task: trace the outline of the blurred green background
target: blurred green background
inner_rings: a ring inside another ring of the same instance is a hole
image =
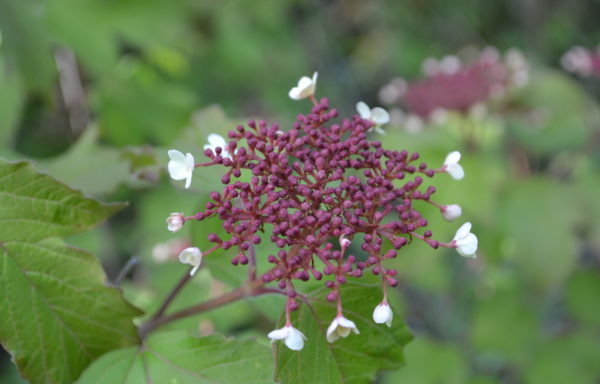
[[[514,46],[523,52],[530,65],[530,84],[507,95],[502,108],[491,109],[485,116],[451,115],[447,121],[411,134],[396,124],[386,127],[385,147],[420,151],[421,157],[435,167],[450,150],[461,150],[467,177],[458,183],[443,175],[434,179],[437,202],[461,204],[464,221],[472,221],[480,243],[477,261],[415,243],[390,263],[398,268],[401,283],[396,292],[397,305],[416,338],[406,349],[407,365],[402,371],[381,373],[379,383],[443,384],[452,383],[599,383],[600,371],[600,78],[581,80],[560,69],[559,57],[574,44],[592,48],[600,42],[600,1],[594,0],[571,2],[531,0],[489,1],[428,0],[398,1],[317,1],[17,0],[0,0],[0,158],[28,159],[62,181],[107,201],[129,201],[130,206],[97,230],[68,240],[99,255],[111,280],[132,256],[140,261],[123,283],[128,298],[144,309],[153,309],[182,271],[174,259],[177,248],[190,241],[203,248],[207,231],[220,231],[217,221],[188,226],[175,236],[167,232],[164,220],[170,212],[190,212],[200,207],[208,192],[219,187],[214,170],[195,173],[192,191],[182,191],[180,183],[172,184],[165,171],[166,149],[174,148],[199,154],[209,132],[223,133],[251,117],[262,117],[288,128],[297,114],[307,112],[308,102],[295,102],[286,96],[299,77],[319,70],[318,96],[327,96],[342,115],[353,115],[357,100],[378,106],[377,91],[394,77],[418,79],[423,59],[494,45],[501,53]],[[268,298],[225,308],[187,322],[205,332],[248,333],[264,336],[281,308]],[[243,278],[244,270],[230,267],[224,254],[223,263],[215,262],[177,304],[183,305],[222,290]],[[437,211],[422,207],[435,237],[442,241],[451,239],[458,225],[445,223]],[[7,355],[0,355],[0,383],[21,382]],[[463,142],[460,132],[466,125],[474,132],[475,146]]]

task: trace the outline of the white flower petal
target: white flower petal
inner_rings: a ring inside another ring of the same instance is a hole
[[[378,126],[377,125],[374,129],[375,132],[381,135],[386,135],[386,132]]]
[[[371,117],[372,121],[378,125],[380,125],[387,124],[390,120],[390,116],[388,112],[384,109],[380,107],[376,107],[371,110]]]
[[[352,329],[341,326],[338,322],[338,326],[336,330],[339,336],[343,337],[347,337],[351,332],[351,330]]]
[[[199,248],[195,247],[190,247],[181,251],[179,255],[179,259],[181,263],[190,265],[194,267],[191,272],[191,276],[197,271],[201,264],[202,258],[202,253]]]
[[[289,92],[289,97],[295,100],[298,100],[312,96],[315,92],[318,74],[317,72],[314,72],[312,79],[308,77],[304,76],[298,81],[298,85],[292,88]]]
[[[337,340],[339,337],[338,333],[336,331],[338,326],[338,322],[336,317],[327,329],[326,336],[327,341],[331,343]]]
[[[328,328],[326,335],[327,340],[331,343],[335,341],[340,337],[347,337],[352,331],[356,334],[360,333],[353,321],[346,319],[344,316],[338,315],[332,322]]]
[[[271,339],[271,342],[275,342],[275,341],[284,339],[288,336],[290,327],[285,327],[271,331],[267,336]]]
[[[194,169],[195,167],[195,160],[192,154],[191,153],[187,153],[185,159],[185,164],[188,169]]]
[[[182,180],[188,177],[188,173],[186,167],[182,164],[172,161],[168,163],[168,171],[169,173],[171,178],[175,180]]]
[[[209,149],[213,151],[216,155],[217,146],[221,148],[221,156],[224,158],[231,158],[231,154],[227,151],[227,141],[221,136],[217,134],[212,133],[207,137],[208,144],[204,144],[204,150]]]
[[[466,257],[471,257],[475,258],[478,244],[478,240],[475,234],[469,233],[466,237],[456,243],[458,244],[457,250],[460,255]]]
[[[221,136],[217,134],[213,133],[209,135],[207,139],[211,147],[216,148],[216,147],[220,147],[225,150],[226,144],[226,140]]]
[[[446,167],[446,171],[453,179],[457,180],[460,180],[464,178],[464,170],[460,164],[456,163],[454,164],[449,165]]]
[[[342,316],[338,317],[338,324],[343,328],[348,328],[358,334],[359,333],[357,328],[354,322]]]
[[[289,349],[297,351],[302,349],[304,344],[304,340],[307,338],[303,335],[303,333],[296,329],[292,327],[290,327],[289,333],[285,339],[285,344]]]
[[[356,104],[356,109],[359,114],[362,118],[367,120],[370,119],[371,115],[371,111],[367,104],[361,101]]]
[[[386,323],[387,327],[391,327],[393,317],[393,313],[390,307],[387,303],[380,303],[375,309],[373,313],[373,319],[375,323],[381,324]]]
[[[312,79],[306,76],[303,76],[299,81],[297,87],[298,88],[301,90],[303,90],[311,86],[312,84]]]
[[[191,181],[193,171],[195,167],[195,163],[193,155],[189,153],[185,154],[176,150],[169,150],[168,154],[171,160],[169,162],[167,167],[171,178],[175,180],[181,180],[186,179],[186,188],[188,188]]]
[[[200,266],[200,264],[197,264],[190,272],[190,276],[194,276],[195,274],[198,270]]]
[[[466,222],[458,229],[455,235],[454,240],[457,240],[463,238],[468,234],[470,233],[472,226],[473,225],[469,222]]]
[[[168,151],[168,155],[170,159],[174,161],[183,163],[185,160],[185,155],[181,152],[177,150],[172,149]]]
[[[460,227],[457,231],[453,241],[456,247],[457,252],[462,256],[467,257],[471,257],[475,258],[478,244],[478,240],[476,236],[470,232],[472,226],[470,222],[467,222]]]
[[[458,163],[461,157],[461,155],[459,151],[453,151],[448,154],[444,162],[444,165],[448,165]]]

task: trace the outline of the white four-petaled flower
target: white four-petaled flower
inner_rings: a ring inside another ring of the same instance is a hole
[[[180,252],[179,257],[180,262],[186,264],[193,266],[193,268],[190,272],[190,275],[193,276],[199,268],[201,264],[202,258],[202,252],[196,247],[189,247]]]
[[[209,149],[216,153],[216,148],[219,147],[221,148],[221,156],[224,158],[231,158],[231,155],[226,148],[227,148],[227,143],[225,139],[221,136],[213,133],[209,135],[207,139],[209,143],[204,145],[204,150]]]
[[[381,324],[385,323],[389,327],[391,327],[393,317],[393,313],[390,307],[386,301],[382,301],[374,310],[373,315],[373,319],[375,323]]]
[[[387,124],[390,120],[390,116],[388,112],[384,109],[380,107],[377,107],[370,109],[368,105],[361,101],[356,104],[356,109],[357,111],[363,119],[370,121],[375,124],[374,129],[377,133],[384,135],[386,133],[381,128],[382,125]]]
[[[180,230],[185,222],[185,219],[182,213],[180,213],[174,212],[176,213],[171,213],[167,219],[166,220],[167,225],[167,229],[172,232],[176,232]]]
[[[167,152],[170,159],[168,166],[168,171],[172,179],[177,180],[186,180],[185,185],[186,190],[190,186],[192,178],[192,174],[195,167],[195,161],[193,155],[190,153],[186,153],[185,156],[182,152],[172,149]]]
[[[289,92],[289,97],[295,100],[303,99],[314,95],[316,87],[318,74],[317,72],[314,72],[312,79],[304,75],[298,82],[297,86],[292,88]]]
[[[448,221],[452,221],[461,216],[462,212],[462,210],[460,206],[456,204],[449,204],[449,205],[442,207],[441,211],[444,218]]]
[[[459,163],[461,156],[460,152],[456,151],[452,151],[454,152],[449,153],[444,161],[443,168],[453,179],[458,180],[462,179],[464,176],[464,171],[462,167]]]
[[[302,349],[304,345],[304,341],[306,338],[303,333],[290,325],[285,326],[285,327],[271,331],[268,336],[271,340],[271,342],[275,342],[277,340],[284,340],[285,345],[290,349],[297,351]]]
[[[332,343],[341,337],[347,337],[352,331],[356,334],[360,333],[353,321],[347,319],[342,315],[338,315],[332,322],[328,328],[326,333],[326,337],[328,342]]]
[[[458,253],[462,256],[467,257],[476,258],[476,254],[478,243],[477,236],[470,232],[472,226],[470,222],[466,222],[458,229],[451,243],[456,249]]]

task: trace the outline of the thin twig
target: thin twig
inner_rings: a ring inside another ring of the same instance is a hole
[[[74,52],[70,48],[62,47],[55,52],[54,57],[59,73],[59,82],[63,98],[68,115],[71,129],[74,134],[78,135],[83,132],[90,120],[90,114],[87,106],[86,95],[85,91]]]
[[[147,322],[141,325],[139,329],[140,338],[144,339],[150,332],[159,327],[177,320],[193,315],[205,312],[214,309],[243,298],[254,296],[266,293],[270,293],[270,291],[264,291],[261,289],[265,283],[261,280],[256,280],[232,291],[207,301],[181,310],[167,316],[154,316]]]
[[[131,271],[137,264],[138,263],[138,259],[136,256],[132,256],[123,267],[122,267],[117,276],[114,280],[114,285],[119,286],[123,280]]]
[[[178,294],[192,277],[189,271],[186,270],[185,274],[181,278],[177,284],[171,291],[155,314],[152,316],[150,321],[160,318],[165,312]]]

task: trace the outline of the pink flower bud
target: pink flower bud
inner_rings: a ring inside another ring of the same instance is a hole
[[[167,229],[172,232],[176,232],[180,230],[185,222],[185,219],[182,213],[171,213],[169,217],[166,220],[167,225]]]
[[[445,206],[441,209],[444,219],[448,221],[452,221],[461,216],[462,212],[462,210],[460,206],[456,204],[451,204],[446,206]]]

